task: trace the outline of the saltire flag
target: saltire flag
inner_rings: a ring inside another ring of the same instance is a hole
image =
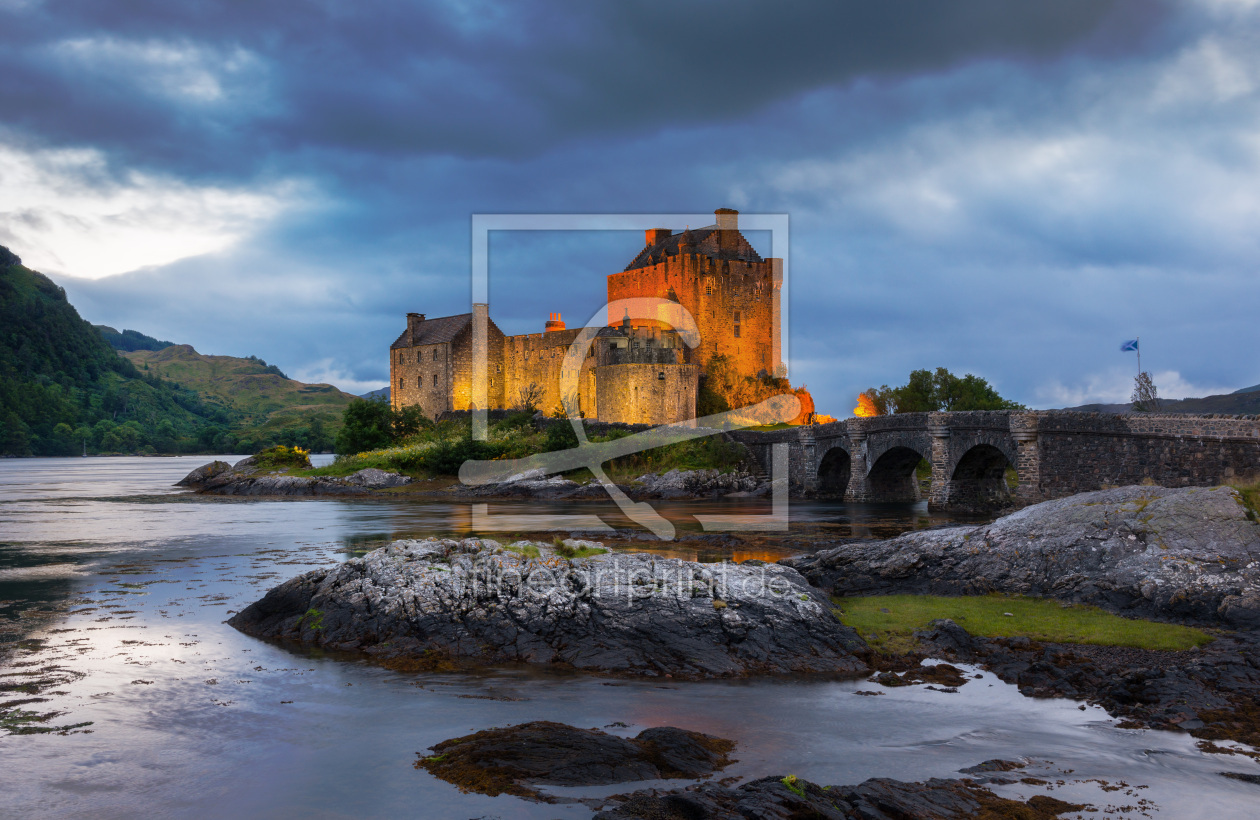
[[[1120,348],[1121,352],[1138,351],[1139,349],[1139,341],[1136,339],[1123,342]]]

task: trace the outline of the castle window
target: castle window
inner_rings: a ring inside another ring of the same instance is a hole
[[[736,324],[734,327],[734,338],[740,338],[741,333],[740,332],[740,325]]]
[[[710,285],[706,285],[706,289],[705,287],[707,297],[708,296],[712,296],[713,290],[711,283]]]
[[[404,388],[405,381],[402,377],[399,380],[399,385],[398,385],[400,390]]]
[[[437,348],[435,348],[432,352],[432,359],[437,362],[439,352]]]
[[[422,359],[422,351],[417,351],[416,356],[416,362],[417,364],[421,363]]]
[[[666,379],[666,375],[664,371],[660,371],[659,373],[658,371],[658,380],[664,380]]]
[[[734,322],[738,324],[741,320],[741,315],[740,311],[734,311]]]
[[[437,387],[438,385],[438,375],[434,374],[432,378],[433,382],[433,387]]]

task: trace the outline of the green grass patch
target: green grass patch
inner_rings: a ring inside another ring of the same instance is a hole
[[[1260,478],[1247,483],[1240,483],[1232,485],[1240,494],[1249,519],[1260,524]]]
[[[903,653],[914,649],[913,631],[926,628],[933,619],[952,619],[971,634],[984,637],[1026,637],[1038,641],[1127,647],[1161,650],[1183,650],[1209,643],[1213,638],[1203,631],[1186,626],[1120,617],[1096,607],[1066,604],[1051,599],[993,594],[984,596],[949,597],[921,595],[903,595],[838,598],[833,599],[842,622],[854,628],[877,651],[885,653]]]
[[[505,550],[522,556],[526,558],[540,558],[541,554],[539,548],[534,544],[526,542],[517,542],[503,546]]]
[[[598,547],[575,547],[564,543],[558,539],[553,544],[553,551],[558,555],[567,559],[576,559],[589,557],[602,554],[606,554],[609,550]]]
[[[318,631],[323,629],[323,619],[325,613],[321,610],[314,608],[310,608],[303,616],[302,620],[306,626],[313,630]]]
[[[801,797],[805,797],[805,792],[799,784],[797,776],[793,775],[787,775],[781,779],[781,783],[791,792]]]
[[[340,477],[371,467],[424,479],[455,476],[464,461],[521,459],[532,455],[577,447],[577,439],[569,423],[553,424],[541,431],[513,416],[490,425],[486,441],[471,440],[471,424],[465,420],[446,421],[424,428],[405,440],[388,448],[349,455],[339,455],[332,465],[315,469],[293,470],[294,475]],[[716,437],[707,437],[669,445],[615,459],[603,465],[613,481],[624,481],[644,474],[679,470],[717,469],[728,473],[744,466],[746,455],[742,446]],[[629,431],[614,430],[605,435],[591,435],[592,443],[611,441],[630,435]],[[593,476],[583,467],[567,475],[574,480],[586,480]]]

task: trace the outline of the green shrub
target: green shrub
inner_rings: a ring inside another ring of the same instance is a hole
[[[296,446],[290,447],[283,445],[278,445],[259,452],[254,457],[258,466],[264,469],[310,468],[309,451]]]

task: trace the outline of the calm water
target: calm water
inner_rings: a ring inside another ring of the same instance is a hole
[[[1113,807],[1141,805],[1151,817],[1252,817],[1258,787],[1218,776],[1220,770],[1260,772],[1247,758],[1203,755],[1184,734],[1117,729],[1102,711],[1067,701],[1033,701],[987,674],[951,695],[914,686],[887,690],[862,681],[630,682],[509,670],[475,676],[399,674],[358,661],[300,654],[243,636],[222,621],[285,578],[399,537],[466,532],[471,520],[467,505],[409,500],[235,500],[195,498],[170,486],[206,457],[174,459],[0,460],[0,647],[4,647],[0,702],[48,719],[41,726],[65,727],[65,734],[0,734],[0,815],[19,817],[590,817],[581,805],[534,805],[515,798],[466,795],[412,766],[417,754],[440,740],[497,725],[546,719],[634,734],[647,726],[674,725],[735,739],[739,762],[725,772],[742,778],[791,773],[825,783],[854,783],[871,776],[940,777],[992,757],[1032,757],[1031,773],[1066,782],[1053,795]],[[866,508],[834,504],[793,504],[792,518],[854,538],[939,523],[920,507]],[[665,513],[684,528],[690,512],[734,508],[728,503],[670,504]],[[582,797],[630,790],[625,784],[597,789],[552,791]],[[499,514],[537,513],[544,505],[493,504]],[[1093,779],[1131,784],[1127,789],[1104,793]],[[767,513],[764,502],[743,502],[741,512]],[[1024,785],[1004,789],[1027,798],[1038,788]],[[716,547],[699,556],[711,561],[724,557]],[[857,690],[883,691],[880,697],[854,697]]]

